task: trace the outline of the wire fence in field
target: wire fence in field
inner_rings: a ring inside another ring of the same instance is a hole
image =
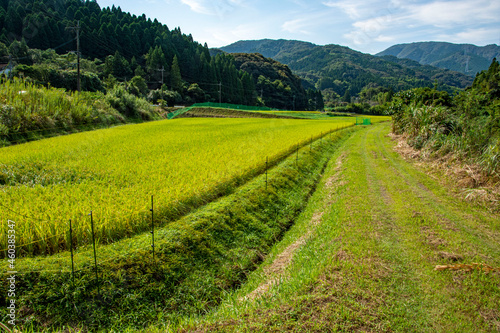
[[[33,246],[38,245],[39,250],[45,248],[51,239],[56,239],[57,243],[63,240],[70,244],[68,249],[70,253],[62,253],[40,259],[44,264],[37,263],[33,266],[39,266],[42,269],[32,269],[24,270],[14,273],[22,275],[37,273],[71,273],[73,280],[76,273],[86,270],[95,270],[96,274],[96,279],[98,279],[98,266],[127,257],[142,251],[150,253],[152,262],[155,260],[155,228],[163,227],[158,221],[160,217],[155,215],[155,207],[154,196],[151,196],[150,207],[149,211],[150,215],[150,231],[151,237],[148,245],[136,247],[121,254],[114,253],[114,255],[104,260],[98,260],[98,245],[95,240],[94,227],[94,215],[91,210],[88,215],[78,217],[81,218],[87,218],[91,227],[88,239],[93,241],[77,246],[74,234],[75,230],[72,225],[71,220],[67,220],[67,230],[66,232],[17,245],[13,241],[11,244],[9,237],[12,233],[8,230],[15,229],[15,221],[8,221],[14,223],[14,227],[7,230],[5,248],[0,250],[0,255],[9,260],[14,259],[21,259],[23,254],[27,257],[32,253]],[[273,161],[266,157],[264,164],[265,166],[261,174],[265,175],[266,191],[270,183],[268,176],[268,169],[287,157],[295,156],[295,166],[298,167],[299,163],[298,153],[301,148],[310,147],[306,151],[312,152],[315,146],[313,142],[327,138],[332,139],[332,133],[342,129],[354,126],[354,123],[352,125],[331,129],[296,145],[288,150],[280,158]],[[23,217],[25,223],[33,223],[48,222],[17,213],[0,203],[0,207],[8,210],[18,217]],[[92,249],[83,247],[81,252],[75,252],[81,245],[92,246]],[[89,251],[93,251],[93,255],[89,255]],[[15,248],[13,256],[11,249]],[[82,256],[81,260],[77,260],[79,256]],[[13,273],[7,269],[6,273]],[[94,259],[89,262],[90,256]],[[88,225],[84,227],[88,230]],[[10,245],[14,243],[14,247]]]

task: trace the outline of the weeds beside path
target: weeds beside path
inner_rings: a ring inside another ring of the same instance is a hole
[[[391,126],[387,123],[373,126],[357,132],[335,154],[326,170],[317,192],[310,201],[309,206],[291,231],[296,241],[306,234],[311,233],[294,255],[286,279],[259,300],[245,300],[230,309],[222,307],[219,315],[198,323],[196,329],[203,331],[257,331],[318,332],[342,331],[401,332],[494,332],[500,330],[500,276],[498,272],[435,270],[436,265],[447,265],[479,263],[500,268],[500,218],[484,209],[453,197],[435,180],[407,162],[393,150],[394,142],[387,136]],[[322,204],[328,194],[330,205],[312,232],[305,222]],[[336,162],[342,154],[342,168],[336,169]],[[335,179],[333,188],[328,189],[328,179]]]

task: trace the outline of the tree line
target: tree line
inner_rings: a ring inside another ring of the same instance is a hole
[[[264,85],[261,78],[237,67],[233,56],[223,53],[212,56],[207,46],[194,41],[192,36],[183,34],[180,28],[170,30],[168,26],[143,15],[138,16],[122,11],[120,7],[101,8],[96,1],[84,0],[50,0],[46,1],[10,0],[0,0],[0,61],[6,63],[11,59],[21,66],[15,73],[29,77],[41,83],[72,90],[76,89],[74,56],[71,52],[76,50],[76,27],[78,21],[80,28],[80,48],[82,56],[82,68],[85,73],[82,80],[82,88],[91,91],[103,91],[126,81],[128,91],[140,97],[149,98],[153,103],[163,99],[170,104],[202,102],[206,101],[253,105],[265,105],[278,108],[293,108],[293,101],[284,103],[282,99],[286,97],[281,86]],[[306,102],[297,104],[302,109],[317,108],[317,97],[310,99],[312,92],[285,86],[293,90],[296,99]]]

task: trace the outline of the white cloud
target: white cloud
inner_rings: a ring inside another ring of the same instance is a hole
[[[388,42],[392,42],[396,40],[397,39],[393,36],[388,36],[380,35],[374,39],[376,40],[374,41],[380,42],[384,42],[384,43]]]
[[[395,7],[400,7],[393,2],[387,3],[387,1],[381,0],[338,0],[336,1],[331,1],[323,2],[322,4],[327,7],[340,9],[343,12],[352,20],[365,19],[369,17],[381,16],[386,15],[392,12]]]
[[[368,36],[376,37],[383,31],[388,29],[393,19],[389,16],[380,16],[382,17],[377,17],[353,23],[353,27],[355,27],[358,31],[362,32]]]
[[[478,28],[474,29],[467,29],[456,33],[448,34],[441,34],[437,36],[440,40],[444,40],[452,42],[461,43],[468,43],[477,44],[477,41],[486,41],[491,40],[493,44],[500,35],[500,28]]]
[[[311,26],[311,22],[309,20],[305,19],[293,19],[295,20],[290,20],[283,23],[281,28],[285,31],[292,33],[310,34],[312,33],[306,29]]]
[[[302,0],[287,0],[290,2],[302,8],[309,8],[310,6],[310,2],[309,2]]]
[[[345,12],[351,19],[357,19],[361,17],[358,4],[355,3],[350,1],[339,1],[337,2],[331,1],[327,2],[322,3],[328,7],[334,8],[338,8]]]
[[[191,10],[195,12],[200,14],[213,15],[213,12],[208,8],[207,7],[204,0],[181,0],[182,3],[189,6]]]
[[[197,13],[207,15],[217,15],[222,18],[226,14],[235,10],[237,7],[244,6],[243,0],[215,0],[211,1],[203,0],[181,0],[182,3],[189,6],[191,10]]]
[[[467,0],[450,1],[438,0],[425,3],[405,3],[394,0],[384,8],[380,7],[381,3],[370,1],[364,2],[364,8],[358,0],[348,2],[342,1],[332,1],[322,4],[332,7],[340,8],[352,19],[351,30],[343,34],[348,41],[356,45],[366,45],[376,42],[380,43],[398,41],[398,37],[404,35],[409,39],[421,39],[424,34],[428,40],[437,38],[450,41],[461,41],[465,40],[472,43],[480,43],[486,39],[491,40],[499,35],[500,30],[496,25],[500,16],[500,1],[480,0],[471,1]],[[491,28],[492,24],[496,28]]]
[[[465,0],[458,1],[437,1],[425,4],[417,5],[411,5],[407,7],[408,13],[410,18],[422,24],[445,28],[476,22],[482,24],[493,22],[498,22],[500,14],[500,1],[480,0],[473,1]]]
[[[334,17],[330,13],[323,11],[312,11],[309,13],[305,13],[301,12],[292,14],[293,13],[288,13],[287,16],[298,17],[296,18],[287,20],[281,25],[282,31],[294,34],[299,34],[312,35],[318,33],[319,28],[321,32],[325,33],[329,28],[332,24],[332,22],[336,22]]]

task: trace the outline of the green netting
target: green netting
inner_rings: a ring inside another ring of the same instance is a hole
[[[167,115],[167,119],[172,119],[177,116],[186,112],[190,110],[193,106],[189,107],[188,107],[176,110],[176,111],[168,113]]]
[[[260,106],[251,106],[234,104],[222,103],[217,103],[208,102],[204,103],[198,103],[193,105],[192,107],[213,107],[229,109],[250,110],[265,111],[269,111],[273,110],[272,108]]]
[[[371,125],[371,120],[370,118],[356,117],[356,125]]]
[[[207,102],[205,103],[197,103],[185,108],[180,109],[170,113],[167,116],[168,119],[172,119],[177,116],[182,114],[196,107],[210,107],[228,109],[244,110],[255,111],[266,111],[277,110],[268,107],[256,106],[239,105],[235,104],[221,103],[217,103]]]

